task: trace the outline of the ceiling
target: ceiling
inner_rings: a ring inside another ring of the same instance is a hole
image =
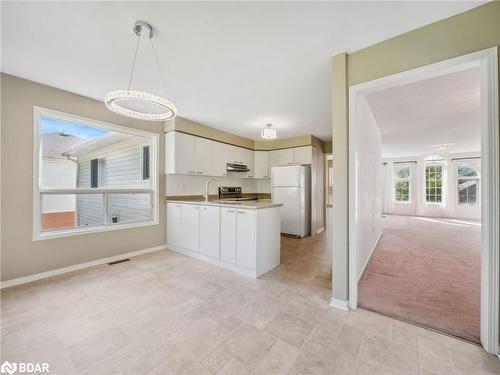
[[[177,105],[180,116],[256,140],[265,123],[272,122],[282,138],[310,133],[324,139],[331,139],[330,58],[337,53],[356,50],[405,32],[481,5],[477,2],[197,2],[4,2],[2,6],[2,71],[11,74],[100,100],[110,90],[126,88],[136,41],[131,25],[138,19],[150,22],[156,30],[155,44],[166,77],[169,98]],[[164,94],[149,45],[144,42],[140,49],[132,88]]]
[[[366,98],[382,135],[382,153],[384,158],[389,158],[409,156],[423,156],[432,154],[432,145],[448,144],[450,152],[454,153],[471,152],[479,152],[481,137],[480,78],[480,71],[478,67],[431,78],[367,94]]]

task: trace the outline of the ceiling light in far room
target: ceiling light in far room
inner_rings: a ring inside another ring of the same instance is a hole
[[[273,128],[271,123],[266,124],[266,127],[261,130],[261,138],[268,140],[275,139],[277,138],[277,130]]]
[[[448,155],[450,152],[450,145],[448,144],[438,144],[433,146],[432,145],[433,152],[438,155],[443,156]]]
[[[105,95],[104,102],[108,109],[123,116],[150,121],[163,121],[175,118],[177,114],[177,110],[174,104],[168,100],[150,93],[136,90],[131,90],[131,87],[137,55],[143,31],[150,41],[151,46],[165,91],[167,93],[166,85],[165,81],[153,42],[153,29],[151,25],[143,21],[137,21],[134,25],[133,30],[138,39],[137,41],[127,90],[114,90]]]

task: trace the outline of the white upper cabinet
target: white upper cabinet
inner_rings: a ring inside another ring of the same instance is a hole
[[[255,151],[254,154],[254,177],[257,178],[270,178],[270,164],[269,155],[270,153],[266,151]]]
[[[174,131],[166,133],[165,138],[165,158],[166,174],[195,174],[195,138],[194,136]]]
[[[312,146],[304,146],[302,147],[298,147],[294,148],[294,160],[295,164],[304,165],[313,163],[312,162]]]
[[[248,178],[254,177],[254,151],[247,149],[241,149],[242,151],[243,160],[243,164],[246,165],[249,170],[250,171],[246,173],[245,177],[250,177]]]
[[[195,171],[197,175],[212,175],[212,141],[207,139],[198,137],[194,137],[195,139]]]
[[[274,167],[278,167],[279,165],[279,150],[269,151],[269,166],[270,170]]]
[[[243,164],[245,164],[244,159],[245,161],[245,149],[236,146],[228,145],[227,148],[227,159],[226,159],[228,163]]]
[[[227,149],[228,145],[220,142],[212,141],[212,176],[220,176],[222,177],[227,176]]]
[[[227,177],[227,163],[246,165],[250,172],[240,173],[238,177],[249,178],[270,178],[272,168],[278,166],[303,165],[312,164],[312,146],[305,146],[269,151],[255,151],[175,131],[165,133],[165,174],[178,174]]]
[[[284,149],[278,150],[279,167],[280,166],[294,165],[294,149],[292,148],[287,148],[289,149]]]

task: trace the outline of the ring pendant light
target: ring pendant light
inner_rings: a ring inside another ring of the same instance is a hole
[[[163,121],[175,118],[177,114],[177,109],[173,103],[162,97],[142,91],[135,90],[131,90],[131,86],[135,68],[136,60],[142,33],[146,32],[149,38],[165,92],[168,93],[165,81],[153,41],[153,29],[151,25],[143,21],[137,21],[134,25],[133,30],[138,38],[134,55],[128,86],[127,90],[117,90],[109,92],[105,95],[104,102],[107,108],[116,113],[125,116],[137,119],[149,121]]]

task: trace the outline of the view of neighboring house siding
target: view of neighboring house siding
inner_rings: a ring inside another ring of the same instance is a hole
[[[79,154],[79,186],[88,188],[91,186],[90,173],[92,159],[103,159],[103,166],[104,176],[99,176],[100,187],[150,187],[150,181],[142,181],[142,147],[150,144],[142,139],[133,139],[85,153]],[[151,207],[150,194],[110,194],[108,198],[108,223],[112,223],[112,217],[116,217],[117,223],[148,220],[151,216]],[[78,222],[79,226],[103,224],[103,195],[79,195],[77,202]]]
[[[58,158],[44,158],[42,168],[43,168],[42,183],[43,187],[66,188],[76,188],[77,163],[70,160]],[[44,195],[42,203],[42,212],[45,213],[62,212],[75,211],[75,195]]]

